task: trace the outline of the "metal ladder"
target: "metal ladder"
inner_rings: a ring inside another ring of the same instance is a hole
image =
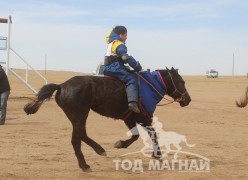
[[[29,69],[33,70],[33,72],[35,72],[45,83],[46,85],[47,83],[47,79],[43,76],[36,70],[25,60],[14,50],[10,47],[10,50],[18,57],[26,64],[26,65],[25,81],[15,70],[14,72],[14,69],[9,67],[8,70],[16,77],[22,82],[31,90],[36,94],[38,93],[38,90],[37,90],[33,87],[32,86],[29,82],[28,79],[28,73]]]

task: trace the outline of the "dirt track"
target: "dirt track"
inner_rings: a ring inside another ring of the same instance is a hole
[[[192,98],[192,102],[188,107],[182,108],[177,104],[157,108],[155,115],[164,126],[164,130],[169,131],[173,131],[186,136],[189,143],[196,144],[194,148],[189,148],[182,144],[183,150],[200,154],[210,159],[210,172],[180,172],[177,170],[172,171],[166,170],[148,171],[146,164],[150,159],[139,153],[128,157],[123,157],[120,155],[140,150],[143,146],[141,138],[127,149],[114,149],[113,145],[117,140],[129,138],[126,135],[127,129],[122,121],[116,121],[101,116],[93,112],[90,113],[87,123],[87,129],[89,136],[101,144],[107,152],[107,157],[103,157],[96,154],[90,147],[83,143],[82,147],[87,163],[91,166],[92,172],[86,173],[81,171],[78,166],[71,143],[71,134],[72,128],[70,123],[62,111],[56,104],[54,99],[45,103],[35,115],[28,116],[23,112],[23,107],[30,99],[19,97],[33,97],[32,92],[30,91],[10,74],[10,81],[12,89],[10,98],[8,102],[8,111],[6,125],[0,127],[0,179],[94,179],[98,178],[105,179],[188,179],[248,179],[248,143],[247,139],[248,135],[248,107],[239,109],[235,105],[235,101],[244,95],[245,88],[247,87],[248,81],[246,77],[221,77],[217,79],[208,79],[204,77],[198,77],[190,76],[182,77],[185,79],[187,88]],[[113,160],[124,160],[128,158],[131,160],[140,159],[144,162],[144,172],[136,172],[120,170],[116,172]],[[49,71],[46,76],[49,82],[60,83],[75,75],[82,75],[78,73],[64,72],[55,72]],[[190,160],[190,157],[178,157]],[[39,87],[38,82],[35,86]]]

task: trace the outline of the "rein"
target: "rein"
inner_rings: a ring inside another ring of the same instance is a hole
[[[175,100],[178,102],[186,100],[185,99],[185,94],[188,92],[186,91],[183,93],[177,89],[177,88],[172,78],[172,76],[170,72],[168,70],[168,73],[170,77],[173,84],[175,90],[173,92],[170,96],[171,96],[175,93],[177,92],[182,96],[179,98]]]
[[[181,98],[178,98],[174,100],[173,101],[164,97],[153,85],[138,73],[136,71],[136,75],[140,78],[141,78],[150,86],[159,94],[161,98],[166,100],[169,101],[169,102],[165,104],[157,105],[158,106],[163,106],[171,104],[171,103],[184,101],[185,99],[184,94],[185,96],[186,92],[182,93],[177,89],[171,75],[169,71],[168,72],[168,73],[173,84],[175,90],[173,92],[170,96],[171,96],[177,92],[178,92],[182,95]],[[167,93],[167,89],[165,89],[166,91],[166,95]],[[162,80],[164,81],[163,78]],[[164,83],[165,85],[165,82]]]

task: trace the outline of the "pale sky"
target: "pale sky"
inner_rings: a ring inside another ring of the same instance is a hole
[[[116,25],[123,25],[127,27],[128,31],[128,37],[127,42],[128,54],[131,55],[140,62],[144,69],[150,68],[152,70],[165,68],[165,66],[178,68],[181,75],[205,75],[206,70],[213,69],[218,70],[220,75],[232,75],[233,52],[235,63],[235,75],[245,75],[248,71],[248,0],[158,0],[154,1],[148,0],[128,0],[124,1],[102,0],[14,0],[0,0],[0,18],[7,18],[11,14],[13,23],[11,27],[11,47],[16,51],[35,68],[42,70],[45,66],[45,53],[47,56],[47,70],[63,70],[90,73],[94,71],[99,63],[103,60],[106,48],[105,38],[109,30]],[[26,68],[12,52],[10,58],[10,65],[14,68]],[[0,36],[7,36],[7,24],[0,24]],[[6,61],[6,51],[0,50],[0,61]]]

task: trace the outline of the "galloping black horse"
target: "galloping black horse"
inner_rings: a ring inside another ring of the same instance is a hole
[[[94,149],[97,154],[102,155],[106,155],[105,150],[97,143],[89,137],[87,136],[86,129],[86,121],[90,109],[104,116],[119,119],[126,119],[124,121],[128,128],[131,129],[136,126],[136,122],[140,124],[144,127],[150,127],[150,130],[154,130],[151,126],[151,120],[142,112],[138,114],[133,112],[128,118],[124,118],[124,114],[127,112],[128,106],[127,97],[124,85],[119,81],[107,78],[92,76],[76,76],[59,85],[53,84],[49,84],[42,87],[37,95],[36,100],[27,104],[24,109],[27,114],[32,114],[36,113],[44,101],[51,98],[52,94],[56,91],[55,99],[58,104],[71,122],[73,127],[72,139],[71,140],[79,165],[79,167],[85,171],[91,167],[86,162],[83,154],[81,150],[81,141],[83,141]],[[179,72],[173,68],[170,70],[166,68],[166,70],[159,70],[163,80],[167,87],[167,95],[171,96],[175,101],[179,102],[181,107],[187,106],[190,103],[191,99],[185,87],[185,83],[181,76],[177,73]],[[131,138],[124,141],[120,140],[115,143],[115,148],[126,148],[138,139],[139,135],[132,135]],[[154,145],[158,144],[156,133],[154,134],[149,133]],[[154,156],[160,157],[161,153],[159,147],[157,145],[156,153]]]

